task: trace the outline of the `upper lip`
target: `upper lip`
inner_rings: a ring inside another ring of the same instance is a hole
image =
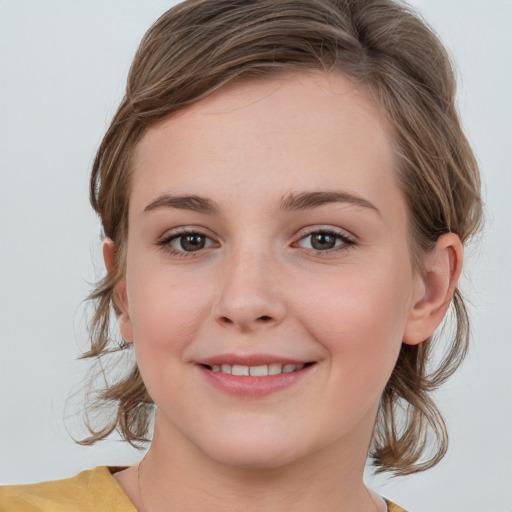
[[[268,354],[256,354],[238,355],[229,353],[217,355],[198,361],[198,364],[210,366],[226,364],[248,366],[256,366],[272,364],[296,364],[296,365],[309,363],[307,362],[314,362],[310,360],[302,360],[286,357]]]

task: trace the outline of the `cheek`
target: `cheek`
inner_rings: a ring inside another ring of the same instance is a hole
[[[310,283],[308,297],[300,302],[300,315],[303,319],[305,326],[314,338],[326,348],[334,362],[341,361],[344,372],[349,371],[359,376],[355,382],[367,379],[374,375],[379,375],[386,380],[393,368],[401,346],[411,300],[412,278],[407,265],[392,265],[382,265],[387,271],[366,267],[361,273],[354,268],[341,269],[336,275]]]
[[[201,320],[209,313],[206,305],[205,290],[186,282],[182,283],[177,279],[166,273],[139,272],[131,281],[129,291],[130,317],[132,322],[135,347],[139,364],[144,364],[144,360],[151,359],[160,364],[171,359],[160,359],[167,353],[180,354],[187,345],[196,336],[201,324]]]
[[[145,275],[141,272],[132,282],[130,307],[135,354],[142,378],[151,397],[159,407],[169,402],[178,408],[186,394],[182,393],[190,376],[186,371],[186,349],[197,336],[201,319],[205,314],[202,298],[196,293],[192,293],[188,286],[184,289],[162,275]]]
[[[391,375],[400,351],[405,322],[405,297],[398,299],[396,290],[389,290],[394,286],[393,281],[386,276],[367,276],[367,279],[344,279],[329,295],[318,292],[310,298],[315,307],[309,309],[307,320],[307,328],[317,341],[325,348],[328,355],[330,389],[332,393],[330,400],[336,410],[351,411],[354,416],[363,417],[370,412],[375,414],[384,389]]]

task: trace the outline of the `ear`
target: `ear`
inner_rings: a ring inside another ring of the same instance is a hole
[[[126,289],[126,278],[124,274],[115,285],[113,301],[115,310],[117,315],[121,334],[124,340],[128,342],[133,342],[133,330],[131,321],[129,315],[128,299]],[[116,262],[115,243],[110,239],[106,238],[103,244],[103,256],[106,268],[109,275],[113,275],[117,273]]]
[[[439,325],[447,312],[462,268],[463,254],[462,244],[458,236],[453,233],[446,233],[439,238],[433,250],[426,254],[423,261],[424,267],[424,273],[417,276],[413,306],[408,319],[404,333],[403,342],[410,345],[416,345],[428,339]]]

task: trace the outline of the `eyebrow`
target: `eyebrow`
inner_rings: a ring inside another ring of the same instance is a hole
[[[160,196],[145,207],[144,212],[152,211],[158,208],[169,208],[184,209],[202,213],[216,213],[219,209],[214,202],[206,198],[195,195],[183,196],[173,196],[166,194]]]
[[[353,193],[344,191],[312,191],[314,192],[291,193],[283,198],[280,205],[280,210],[289,211],[295,211],[318,207],[328,204],[335,203],[346,203],[372,210],[381,215],[377,207],[367,200]]]
[[[380,215],[378,208],[366,199],[352,193],[344,191],[314,191],[310,192],[291,193],[283,197],[279,206],[279,211],[298,211],[334,203],[346,203],[375,211]],[[203,213],[217,213],[220,209],[217,204],[210,199],[195,195],[179,196],[174,196],[165,194],[158,197],[144,208],[144,212],[150,211],[160,208],[170,208],[183,209]]]

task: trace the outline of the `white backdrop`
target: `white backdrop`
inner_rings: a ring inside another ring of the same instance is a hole
[[[66,477],[99,464],[129,464],[141,456],[116,440],[88,448],[75,445],[68,434],[79,421],[71,417],[64,423],[66,398],[78,388],[88,365],[75,359],[86,342],[83,300],[101,271],[99,225],[88,204],[88,173],[95,150],[120,99],[128,67],[141,35],[158,16],[174,3],[170,0],[44,0],[0,0],[0,463],[0,483],[22,483]],[[473,347],[466,364],[437,396],[452,435],[448,457],[432,471],[404,479],[370,478],[373,486],[413,512],[511,512],[512,477],[512,325],[512,165],[512,0],[417,0],[412,2],[424,14],[451,50],[458,65],[461,115],[481,164],[487,208],[487,225],[478,250],[470,251],[463,286],[471,298],[474,323]]]

